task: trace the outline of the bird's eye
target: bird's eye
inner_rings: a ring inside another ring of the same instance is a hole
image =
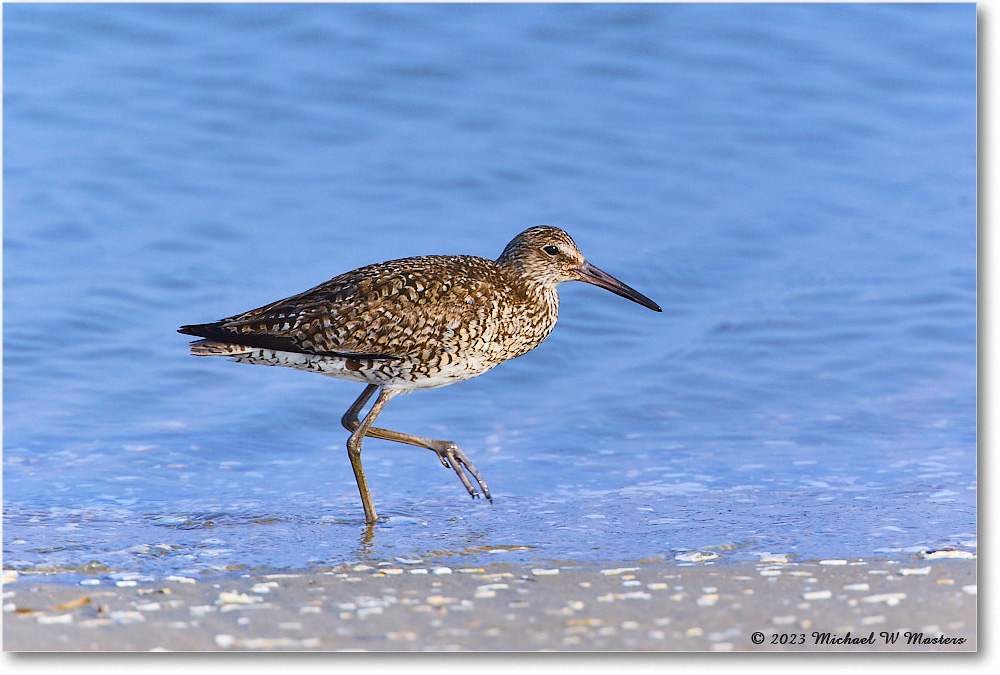
[[[555,256],[560,252],[558,247],[554,245],[548,245],[544,246],[542,250],[549,256]]]

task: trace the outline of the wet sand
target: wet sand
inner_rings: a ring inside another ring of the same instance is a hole
[[[321,651],[344,650],[393,651],[605,651],[976,651],[977,573],[975,560],[833,561],[787,562],[775,557],[756,563],[690,562],[598,566],[560,565],[528,567],[498,564],[473,568],[394,562],[317,572],[270,574],[205,574],[198,577],[92,577],[80,583],[57,583],[45,575],[4,572],[4,651]]]

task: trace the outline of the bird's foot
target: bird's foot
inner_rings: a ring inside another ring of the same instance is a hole
[[[477,468],[460,449],[458,445],[449,441],[442,441],[439,447],[433,448],[444,467],[453,469],[472,498],[476,498],[480,495],[468,477],[471,476],[478,485],[487,500],[492,501],[491,494],[488,487],[482,478]]]

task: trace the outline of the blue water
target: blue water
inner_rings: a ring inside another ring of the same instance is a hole
[[[974,5],[13,5],[4,6],[3,439],[4,565],[22,569],[101,569],[155,574],[223,568],[293,568],[400,559],[463,563],[667,559],[694,548],[739,561],[767,551],[801,557],[904,557],[923,547],[976,546],[976,15]],[[213,320],[290,295],[362,264],[409,255],[462,252],[494,258],[521,229],[544,222],[568,229],[589,259],[660,303],[661,315],[583,283],[563,285],[561,323],[541,348],[470,382],[392,400],[380,425],[458,442],[482,470],[496,500],[473,502],[429,451],[368,440],[363,457],[382,523],[367,535],[339,420],[362,386],[303,373],[191,357],[177,326]]]

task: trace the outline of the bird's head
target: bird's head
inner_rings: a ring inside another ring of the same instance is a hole
[[[576,280],[596,285],[635,302],[655,311],[662,311],[656,303],[627,285],[589,263],[566,232],[556,227],[548,226],[536,226],[523,231],[508,244],[497,261],[499,265],[513,269],[517,274],[537,284],[553,287],[559,283]]]

